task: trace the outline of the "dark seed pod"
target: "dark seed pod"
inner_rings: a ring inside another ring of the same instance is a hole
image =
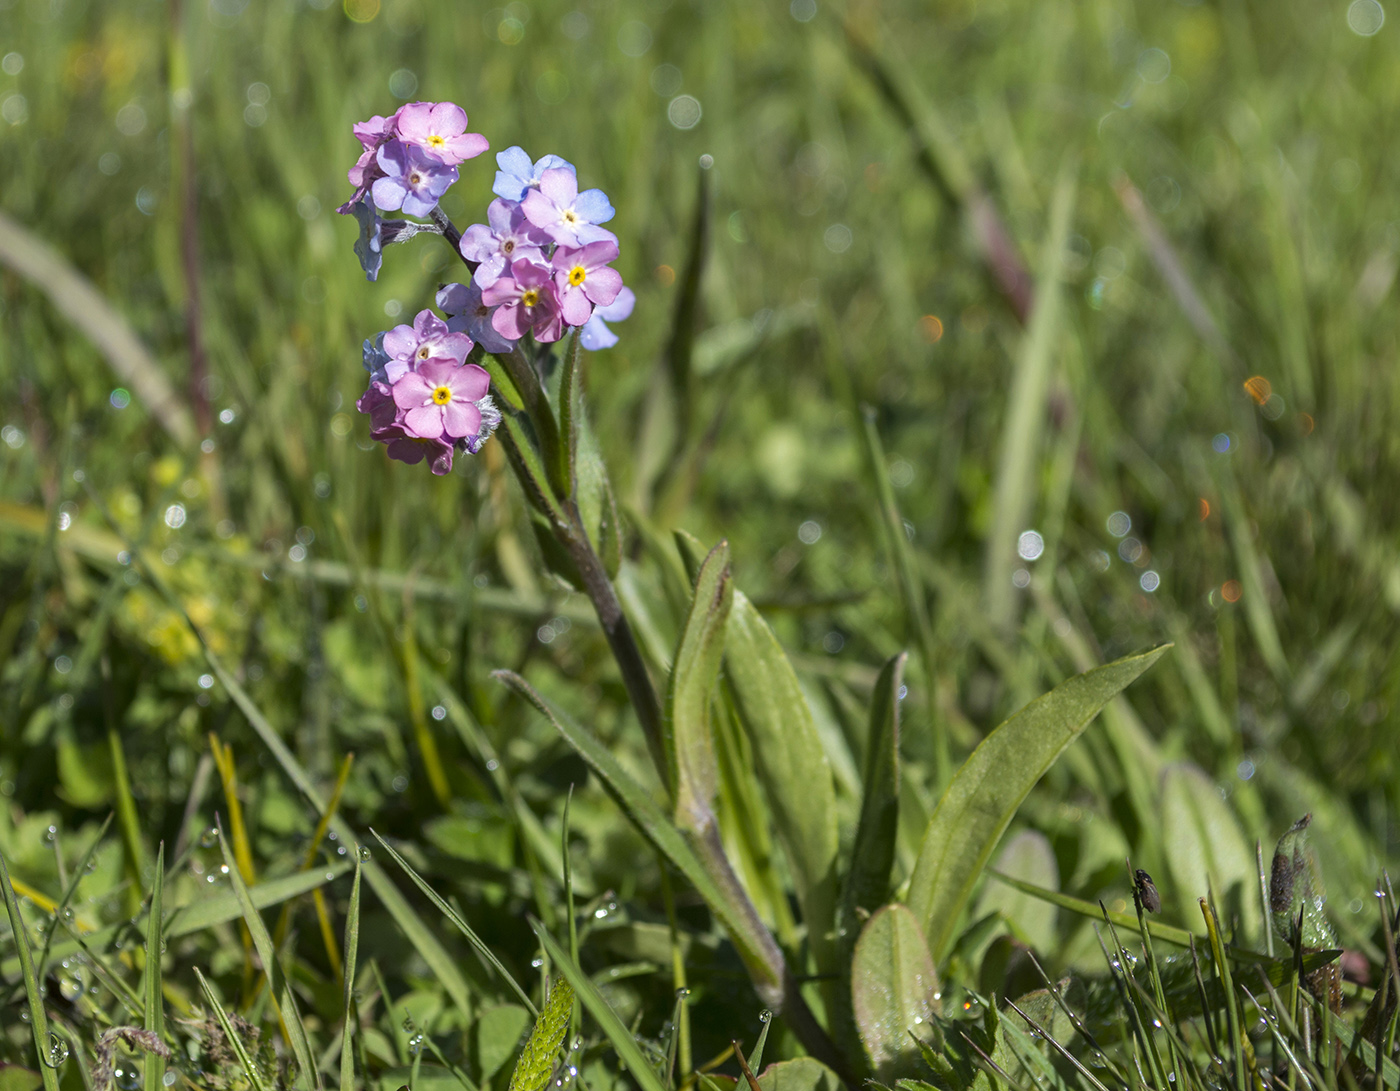
[[[1142,907],[1149,912],[1156,913],[1161,912],[1161,899],[1158,891],[1150,875],[1145,870],[1139,869],[1135,873],[1135,885],[1136,895]]]

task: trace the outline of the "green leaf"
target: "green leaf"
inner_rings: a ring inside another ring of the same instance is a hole
[[[983,887],[974,916],[979,918],[995,911],[1008,923],[1016,937],[1044,955],[1055,949],[1058,910],[1053,904],[1003,884],[991,883]],[[1048,839],[1037,830],[1025,829],[1009,839],[998,855],[993,867],[997,873],[1024,880],[1046,889],[1059,890],[1059,875],[1057,861]]]
[[[544,1007],[537,1019],[533,1030],[520,1055],[510,1081],[508,1091],[542,1091],[547,1086],[554,1067],[555,1054],[560,1048],[568,1031],[572,1015],[575,992],[566,978],[559,978],[552,984]]]
[[[754,914],[742,891],[721,886],[704,864],[695,849],[643,786],[637,783],[603,744],[546,702],[523,678],[509,671],[497,671],[492,675],[538,709],[599,777],[606,788],[635,825],[670,862],[686,877],[729,933],[761,996],[775,1003],[781,996],[785,960],[771,935]]]
[[[675,792],[675,820],[680,827],[698,832],[709,829],[715,822],[713,804],[718,785],[718,768],[709,709],[723,653],[725,626],[734,596],[727,542],[720,542],[708,555],[697,576],[689,614],[675,655],[668,688],[664,726],[667,753]]]
[[[357,1023],[355,993],[360,917],[361,865],[357,855],[353,884],[346,914],[345,934],[343,944],[344,970],[344,1017],[342,1030],[340,1068],[340,1091],[355,1091],[355,1077],[353,1057],[353,1039],[358,1028]]]
[[[642,1091],[665,1091],[664,1085],[642,1052],[631,1032],[608,1003],[592,980],[538,922],[532,921],[532,926],[550,959],[573,987],[584,1007],[595,1020]]]
[[[1066,252],[1076,194],[1077,164],[1072,152],[1061,165],[1051,203],[1049,229],[1043,243],[1032,311],[1012,376],[993,491],[993,522],[986,543],[984,596],[991,625],[1003,630],[1014,622],[1019,596],[1012,583],[1012,570],[1019,562],[1016,549],[1018,535],[1030,523],[1040,460],[1041,431],[1064,310],[1060,282],[1062,257]]]
[[[841,923],[843,930],[852,930],[857,909],[870,911],[886,899],[896,850],[900,772],[899,763],[900,691],[907,654],[902,652],[886,661],[872,692],[863,784],[862,806],[851,857],[851,866],[846,876],[842,892]]]
[[[809,1057],[802,1057],[791,1060],[778,1062],[768,1067],[757,1079],[761,1091],[843,1091],[843,1085],[836,1073],[816,1059]]]
[[[164,862],[164,845],[161,841],[158,851],[146,929],[146,964],[144,974],[145,1028],[163,1040],[165,1033],[162,988],[162,956],[164,945],[162,938]],[[158,1052],[151,1051],[145,1062],[144,1091],[163,1091],[164,1059]]]
[[[725,635],[725,677],[749,741],[774,828],[789,863],[815,961],[822,972],[835,972],[834,942],[836,901],[838,896],[836,806],[834,783],[829,761],[810,709],[788,657],[769,626],[747,597],[736,589]]]
[[[504,1004],[482,1011],[472,1028],[472,1040],[475,1053],[475,1068],[482,1082],[486,1084],[516,1051],[522,1035],[530,1023],[531,1012],[519,1005]]]
[[[1290,946],[1300,941],[1303,946],[1313,948],[1336,946],[1336,934],[1325,915],[1326,896],[1318,861],[1307,841],[1307,833],[1313,819],[1310,812],[1297,821],[1279,840],[1272,862],[1270,882],[1270,912],[1275,930]],[[1300,911],[1302,915],[1301,936],[1297,935]]]
[[[0,852],[0,892],[3,896],[8,914],[13,938],[16,947],[28,1005],[30,1026],[36,1050],[36,1058],[45,1091],[58,1091],[57,1070],[46,1063],[50,1047],[48,1023],[40,983],[36,976],[27,928],[20,911],[3,852]]]
[[[935,960],[941,959],[951,942],[960,915],[1004,831],[1034,785],[1107,703],[1155,662],[1171,645],[1129,656],[1070,679],[1022,709],[983,740],[957,772],[929,822],[911,880],[907,903],[922,926]]]
[[[270,994],[275,1003],[298,1066],[297,1084],[321,1088],[320,1072],[315,1065],[306,1031],[290,985],[284,974],[269,932],[249,895],[223,831],[220,826],[219,842],[231,883],[242,907],[244,921],[248,928],[263,968]]]
[[[923,1038],[937,1009],[938,977],[925,939],[914,915],[904,905],[892,904],[877,911],[867,922],[855,947],[851,970],[852,1005],[860,1037],[878,1080],[887,1083],[898,1075],[910,1075],[921,1054],[910,1033]]]
[[[568,485],[568,495],[577,496],[577,464],[579,440],[579,423],[583,415],[581,403],[581,368],[582,362],[581,327],[574,328],[565,346],[559,393],[561,442],[559,446],[561,461],[561,479]]]
[[[0,1064],[0,1091],[36,1091],[43,1086],[43,1078],[40,1072],[25,1068],[15,1064]]]
[[[1254,851],[1212,779],[1194,765],[1185,762],[1172,764],[1163,769],[1160,789],[1162,841],[1181,918],[1187,921],[1200,913],[1197,900],[1213,890],[1222,908],[1222,917],[1241,921],[1241,940],[1262,943],[1258,877]]]

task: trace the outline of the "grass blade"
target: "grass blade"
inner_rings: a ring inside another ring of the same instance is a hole
[[[90,282],[49,245],[0,212],[0,261],[41,289],[59,311],[95,344],[112,368],[151,415],[182,449],[191,449],[199,439],[194,419],[175,391],[161,367],[124,318]]]
[[[4,898],[17,951],[27,999],[31,1029],[36,1050],[36,1059],[43,1081],[44,1091],[59,1091],[57,1072],[47,1061],[50,1046],[48,1024],[40,983],[35,971],[27,928],[22,917],[3,853],[0,853],[0,892]]]
[[[226,1012],[201,971],[197,967],[193,969],[207,1002],[212,1009],[227,1041],[232,1047],[254,1091],[270,1091],[247,1052],[241,1039],[234,1029]]]
[[[294,996],[277,957],[271,936],[250,896],[221,827],[219,827],[219,842],[225,861],[229,868],[229,877],[243,910],[243,919],[248,928],[259,956],[270,993],[282,1019],[284,1029],[300,1070],[298,1082],[303,1086],[313,1085],[319,1090],[322,1086],[319,1072],[315,1066],[309,1042]]]
[[[599,776],[606,788],[641,832],[688,879],[728,931],[762,997],[776,1005],[782,994],[785,967],[783,955],[741,891],[737,899],[717,882],[690,843],[649,794],[596,738],[558,713],[518,675],[499,670],[492,675],[523,697],[551,721],[554,727]]]
[[[418,887],[464,936],[478,953],[499,973],[504,981],[509,984],[533,1015],[538,1012],[528,994],[514,978],[485,943],[467,923],[407,862],[378,832],[371,829],[372,833],[400,867]]]
[[[357,858],[350,899],[347,909],[344,944],[344,1017],[341,1041],[340,1072],[340,1091],[355,1091],[355,1080],[352,1039],[357,1028],[357,1006],[355,1000],[355,985],[360,919],[361,864]]]
[[[1060,169],[1052,199],[1049,229],[1041,255],[1041,269],[1035,292],[1035,303],[1014,370],[993,490],[993,519],[986,546],[984,597],[992,627],[1001,631],[1014,625],[1018,600],[1011,573],[1018,562],[1017,538],[1028,524],[1033,510],[1041,430],[1064,309],[1059,281],[1062,256],[1066,251],[1076,193],[1077,164],[1071,156]]]
[[[146,962],[144,978],[144,1028],[161,1040],[165,1035],[162,987],[162,956],[164,945],[162,937],[164,869],[164,842],[158,848],[146,932]],[[145,1091],[164,1091],[165,1058],[153,1051],[147,1058],[144,1068]]]

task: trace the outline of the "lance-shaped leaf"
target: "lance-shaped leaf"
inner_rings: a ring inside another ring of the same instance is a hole
[[[834,972],[835,909],[838,895],[835,790],[829,761],[810,709],[788,657],[772,631],[749,599],[736,589],[725,635],[725,676],[753,751],[757,770],[776,831],[791,868],[813,955],[822,972]]]
[[[721,542],[710,552],[697,575],[693,599],[672,667],[666,702],[665,737],[675,795],[675,819],[681,827],[700,832],[714,824],[713,802],[718,788],[718,769],[710,716],[710,704],[724,649],[724,633],[734,595],[727,542]]]
[[[1279,840],[1272,862],[1270,884],[1270,911],[1275,931],[1290,945],[1301,942],[1302,947],[1316,949],[1336,946],[1336,935],[1324,912],[1326,895],[1317,859],[1307,841],[1307,831],[1312,821],[1310,812],[1297,821]],[[1301,913],[1301,933],[1297,932]]]
[[[889,1084],[897,1075],[909,1075],[919,1060],[919,1048],[911,1036],[924,1037],[937,1010],[938,977],[922,932],[913,914],[904,905],[894,904],[880,909],[868,920],[855,947],[851,971],[852,1005],[861,1040],[878,1079]]]
[[[907,902],[923,929],[935,960],[944,956],[971,892],[1007,826],[1034,785],[1087,726],[1102,707],[1154,663],[1171,645],[1164,645],[1146,652],[1132,655],[1070,679],[1022,709],[988,735],[956,773],[929,822],[911,880]]]
[[[857,910],[872,910],[887,894],[895,854],[900,773],[899,768],[899,695],[907,653],[901,652],[885,663],[872,693],[863,785],[862,807],[851,857],[851,865],[842,888],[841,923],[844,934],[852,930]]]

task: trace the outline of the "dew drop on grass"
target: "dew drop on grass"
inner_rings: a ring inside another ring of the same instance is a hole
[[[44,1059],[46,1064],[52,1068],[59,1068],[68,1057],[70,1052],[69,1044],[51,1032],[48,1052]]]
[[[372,852],[367,846],[361,845],[358,850],[360,860],[365,861],[371,860],[372,856]]]
[[[773,1014],[771,1010],[765,1009],[759,1013],[759,1019],[762,1024],[767,1024],[771,1021]]]
[[[205,848],[212,848],[218,843],[218,831],[216,827],[208,827],[202,834],[200,840],[201,846]]]

